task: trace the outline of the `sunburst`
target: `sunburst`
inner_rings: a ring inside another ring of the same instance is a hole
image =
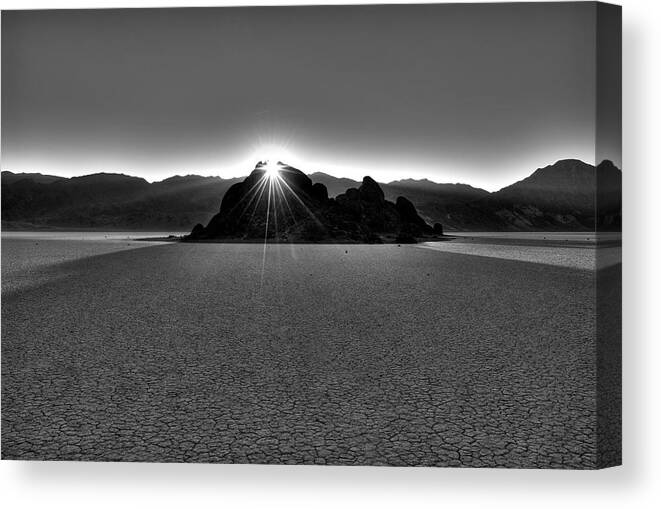
[[[280,175],[281,166],[277,161],[267,160],[262,168],[265,172],[266,178],[270,180],[277,179]]]

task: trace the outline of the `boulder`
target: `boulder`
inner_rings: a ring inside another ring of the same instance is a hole
[[[383,191],[376,181],[374,181],[371,177],[365,176],[359,189],[360,199],[367,202],[371,202],[380,204],[384,203],[385,199]]]
[[[402,218],[403,222],[408,223],[414,224],[420,226],[427,226],[426,222],[419,216],[413,203],[403,196],[399,196],[396,201],[397,210]]]

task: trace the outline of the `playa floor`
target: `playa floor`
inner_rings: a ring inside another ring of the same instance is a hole
[[[595,331],[594,273],[581,268],[445,251],[407,245],[299,245],[183,244],[126,243],[126,249],[87,246],[80,256],[61,256],[34,264],[25,263],[25,253],[54,249],[47,238],[30,250],[23,239],[2,239],[2,459],[162,461],[591,468],[596,462]]]

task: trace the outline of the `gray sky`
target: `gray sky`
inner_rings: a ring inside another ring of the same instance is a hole
[[[440,182],[464,182],[493,191],[561,158],[578,158],[594,164],[595,98],[595,8],[593,3],[560,3],[552,4],[496,4],[183,9],[79,10],[2,12],[2,168],[14,171],[36,171],[69,176],[101,171],[128,173],[155,180],[186,173],[228,176],[248,174],[257,159],[273,153],[307,172],[318,171],[355,178],[368,174],[381,181],[424,177]]]

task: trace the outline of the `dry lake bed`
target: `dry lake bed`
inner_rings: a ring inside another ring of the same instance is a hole
[[[2,459],[224,462],[590,468],[596,464],[595,245],[519,245],[463,241],[429,245],[282,245],[154,243],[131,240],[146,234],[2,233]],[[619,265],[611,263],[604,270],[619,271]]]

